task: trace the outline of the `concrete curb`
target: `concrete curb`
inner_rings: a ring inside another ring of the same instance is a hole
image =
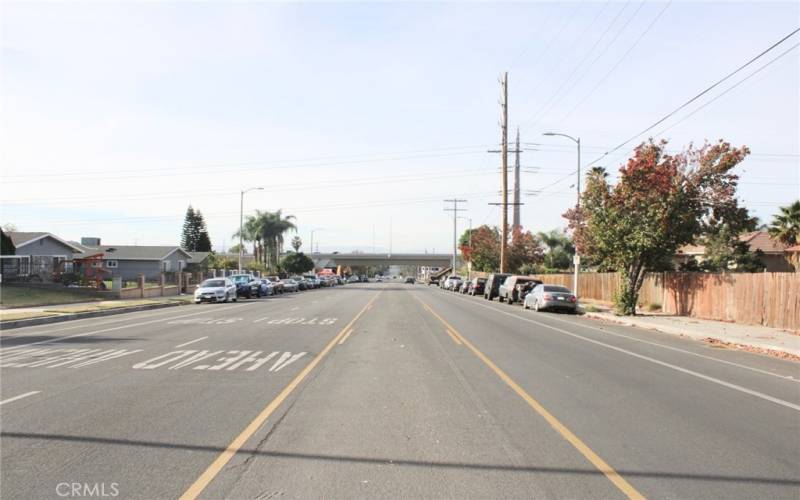
[[[586,312],[582,316],[590,319],[605,321],[628,326],[642,328],[672,335],[680,336],[701,341],[712,339],[722,342],[730,342],[747,346],[758,349],[767,349],[782,352],[796,356],[800,356],[800,350],[784,347],[779,345],[771,344],[767,346],[743,342],[739,339],[735,340],[727,339],[718,335],[696,332],[690,329],[686,329],[664,325],[654,325],[646,322],[642,322],[627,317],[615,316],[609,313],[600,313]]]
[[[97,317],[107,316],[132,312],[136,312],[162,308],[179,306],[189,304],[189,302],[184,303],[176,301],[175,302],[143,305],[139,306],[125,307],[90,312],[66,314],[36,318],[5,321],[0,321],[0,330],[6,330],[30,326],[34,326]]]

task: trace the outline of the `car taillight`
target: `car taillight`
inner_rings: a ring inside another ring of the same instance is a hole
[[[544,300],[552,300],[552,298],[553,298],[551,294],[544,294],[543,296]]]
[[[574,296],[570,296],[569,301],[572,302],[576,302],[576,297]]]

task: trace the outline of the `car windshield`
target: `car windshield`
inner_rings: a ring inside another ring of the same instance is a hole
[[[224,287],[225,285],[225,281],[223,280],[206,280],[202,282],[200,286],[205,288],[218,287]]]
[[[247,276],[234,276],[230,278],[236,283],[246,283],[250,281],[250,278]]]
[[[570,292],[572,291],[565,287],[561,286],[557,286],[547,285],[548,286],[544,286],[544,291],[549,292],[572,293]]]

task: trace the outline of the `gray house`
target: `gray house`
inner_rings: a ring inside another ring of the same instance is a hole
[[[35,275],[45,280],[49,279],[58,268],[61,263],[71,260],[74,253],[83,251],[78,245],[64,240],[48,232],[7,232],[16,249],[15,256],[3,256],[4,260],[16,259],[20,262],[20,275]]]
[[[120,277],[125,280],[135,280],[140,274],[149,280],[156,280],[162,272],[173,272],[184,271],[191,258],[190,254],[176,245],[172,246],[139,246],[117,245],[101,245],[99,239],[93,238],[83,238],[81,244],[75,244],[82,249],[80,253],[73,254],[75,259],[84,258],[98,255],[102,255],[102,260],[91,264],[97,267],[102,267],[113,277]]]

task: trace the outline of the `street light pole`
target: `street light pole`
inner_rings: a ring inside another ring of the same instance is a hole
[[[576,192],[577,196],[576,203],[576,208],[580,208],[580,198],[581,190],[580,186],[581,162],[581,143],[580,138],[575,138],[566,134],[550,132],[542,134],[546,136],[558,136],[565,137],[576,143],[577,147],[577,171]],[[575,253],[573,261],[574,267],[573,290],[576,297],[578,296],[578,285],[580,265],[580,256],[576,247]]]
[[[263,190],[263,187],[255,187],[240,191],[240,222],[239,241],[238,264],[238,273],[241,274],[242,272],[243,240],[243,202],[244,194],[250,191],[255,190]]]

